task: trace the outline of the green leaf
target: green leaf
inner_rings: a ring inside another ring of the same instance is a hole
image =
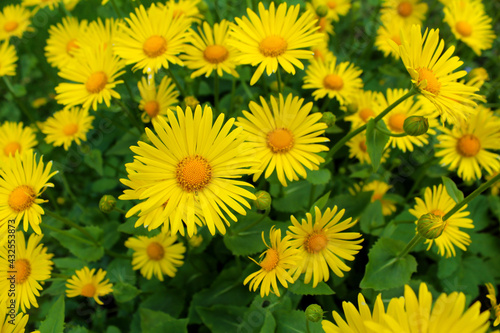
[[[56,258],[52,259],[56,267],[60,270],[67,270],[74,271],[82,268],[86,265],[86,261],[77,258],[73,258],[69,257],[70,258]]]
[[[85,154],[84,159],[84,163],[86,164],[93,169],[101,176],[103,176],[103,163],[102,154],[100,150],[98,149],[92,149],[89,154]]]
[[[120,329],[115,326],[108,326],[106,332],[107,333],[121,333]]]
[[[377,171],[378,167],[380,166],[380,162],[382,158],[384,150],[389,140],[389,136],[377,130],[375,122],[373,118],[370,118],[367,124],[366,137],[366,144],[368,153],[370,157],[372,163],[373,171]],[[385,126],[383,121],[379,121],[380,126]]]
[[[276,321],[274,318],[274,317],[271,312],[267,312],[265,313],[264,322],[261,328],[260,333],[274,333],[276,329]]]
[[[182,313],[184,305],[186,301],[186,291],[182,289],[176,288],[165,288],[162,286],[157,288],[156,292],[149,296],[144,298],[141,302],[139,306],[141,308],[146,308],[158,311],[162,311],[172,316],[177,318]]]
[[[59,333],[63,332],[64,328],[65,308],[64,295],[61,295],[51,307],[49,312],[47,316],[40,326],[39,331],[46,333]]]
[[[305,284],[302,278],[299,278],[294,284],[290,285],[288,289],[292,292],[296,294],[303,295],[331,295],[335,293],[325,282],[321,281],[314,288],[312,281],[308,284]]]
[[[138,311],[140,312],[141,326],[141,333],[156,333],[160,332],[179,333],[187,333],[187,329],[188,319],[176,319],[169,315],[160,311],[155,311],[143,308]]]
[[[458,251],[457,256],[448,258],[442,257],[439,259],[438,264],[437,277],[442,280],[451,276],[457,272],[457,271],[460,267],[462,260],[462,253]]]
[[[315,212],[314,206],[315,208],[316,206],[321,210],[324,208],[329,198],[331,191],[328,191],[326,194],[321,197],[315,202],[313,204],[309,211],[313,216]]]
[[[397,254],[407,246],[404,242],[395,240],[388,238],[380,238],[370,250],[368,256],[369,261],[366,267],[365,274],[360,284],[360,288],[372,288],[376,290],[381,290],[399,287],[409,282],[412,274],[416,271],[417,263],[414,256],[408,255],[396,261]]]
[[[442,175],[442,180],[447,192],[453,200],[457,203],[463,201],[464,197],[464,196],[463,192],[459,190],[456,184],[450,178],[443,176]]]
[[[66,279],[58,279],[56,280],[54,279],[48,288],[44,288],[42,292],[42,296],[47,295],[57,296],[62,295],[64,296],[66,288]]]
[[[330,170],[326,169],[320,169],[318,170],[307,170],[307,178],[306,178],[308,182],[314,185],[321,185],[326,184],[330,181],[331,177],[331,173]]]
[[[358,217],[365,209],[371,201],[372,192],[360,192],[354,196],[345,194],[336,196],[328,200],[326,207],[332,207],[337,206],[339,211],[345,208],[344,218],[352,217],[354,219]]]
[[[196,309],[204,324],[214,333],[219,333],[236,332],[241,331],[240,326],[247,308],[233,305],[215,305],[211,307],[197,307]]]
[[[500,252],[500,243],[497,236],[492,235],[488,233],[478,233],[470,232],[471,239],[471,243],[468,249],[471,253],[480,254],[484,257],[493,257],[497,256]]]
[[[488,196],[488,198],[489,206],[492,212],[499,221],[500,219],[500,197],[491,195],[492,196]]]
[[[76,326],[74,327],[72,327],[69,331],[68,329],[67,333],[87,333],[89,332],[87,328],[80,326]]]
[[[276,333],[302,333],[307,332],[305,312],[298,310],[293,310],[295,311],[285,312],[281,311],[276,313],[275,317],[277,325]],[[309,322],[309,333],[324,333],[320,322],[312,323],[314,322]]]
[[[70,251],[74,255],[79,258],[88,262],[97,261],[104,255],[104,251],[103,247],[93,244],[84,243],[76,239],[71,237],[64,234],[52,232],[51,235],[59,241],[61,245]],[[94,226],[83,227],[87,231],[97,240],[101,239],[103,232],[101,228]],[[65,230],[65,232],[72,234],[80,238],[87,239],[89,238],[78,230],[73,228],[68,230]]]
[[[131,300],[141,293],[141,291],[136,288],[136,287],[130,284],[122,282],[119,282],[113,285],[113,293],[115,300],[119,303],[123,303]]]
[[[312,186],[312,184],[305,180],[300,180],[302,181],[291,182],[287,187],[283,188],[283,197],[273,200],[272,205],[273,208],[281,212],[290,213],[295,213],[301,210],[306,211],[310,208],[306,205],[308,205],[308,200],[304,200],[304,198],[309,198]],[[325,187],[324,185],[316,185],[315,192],[319,194],[323,192]]]
[[[474,231],[477,232],[482,230],[488,227],[492,222],[489,216],[488,211],[488,203],[487,197],[483,195],[479,195],[470,202],[467,206],[466,211],[470,212],[469,218],[473,220],[474,226]]]
[[[136,281],[136,271],[132,270],[131,261],[127,259],[116,258],[107,265],[107,276],[111,283],[116,283],[121,282],[128,283],[134,285]]]
[[[160,232],[160,228],[155,229],[150,231],[142,226],[138,226],[136,229],[135,224],[138,218],[137,216],[133,216],[129,218],[125,221],[125,222],[119,225],[117,229],[120,232],[132,235],[139,236],[145,236],[152,237],[156,235]]]
[[[376,200],[373,202],[371,202],[363,212],[361,216],[359,221],[361,229],[363,233],[379,235],[383,230],[381,227],[385,224],[385,220],[382,211],[382,204],[380,200]],[[376,232],[371,231],[375,230]]]

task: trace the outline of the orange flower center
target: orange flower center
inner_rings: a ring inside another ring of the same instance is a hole
[[[19,25],[19,23],[15,21],[9,21],[4,24],[4,30],[7,32],[11,32],[17,29]]]
[[[64,126],[62,130],[64,134],[64,135],[68,136],[72,136],[74,134],[78,131],[78,125],[73,123],[72,124],[68,124]]]
[[[22,185],[15,188],[10,194],[8,200],[8,204],[13,211],[19,212],[23,211],[27,209],[32,205],[35,200],[36,196],[34,189],[30,186],[26,185]]]
[[[326,89],[335,90],[339,91],[343,88],[344,82],[343,84],[343,80],[339,75],[333,74],[329,74],[323,79],[323,84]]]
[[[215,64],[216,64],[220,63],[224,61],[228,58],[229,54],[229,53],[225,47],[221,45],[211,45],[207,46],[203,53],[204,59],[210,63]]]
[[[210,181],[212,177],[212,168],[204,157],[197,155],[191,157],[186,157],[177,165],[176,176],[177,181],[181,188],[186,191],[189,192],[197,191],[203,189]]]
[[[383,194],[379,193],[375,193],[372,195],[371,202],[373,202],[377,200],[381,200],[383,196]]]
[[[14,264],[16,273],[15,274],[15,279],[17,284],[21,284],[25,282],[29,277],[31,273],[31,267],[30,262],[26,259],[17,259]]]
[[[407,17],[411,15],[413,10],[412,4],[408,1],[404,1],[400,3],[397,8],[398,14],[403,17]]]
[[[404,131],[403,127],[406,117],[404,114],[400,113],[396,114],[394,114],[390,116],[389,121],[389,125],[390,129],[394,132],[402,132]]]
[[[367,151],[367,147],[365,141],[360,141],[359,143],[359,147],[361,151],[365,152]]]
[[[391,38],[397,45],[401,45],[401,40],[399,35],[393,35]]]
[[[280,128],[282,129],[277,129],[272,131],[267,134],[267,144],[270,149],[275,153],[285,153],[289,151],[293,147],[294,143],[293,135],[291,131],[285,128]]]
[[[437,216],[443,217],[446,214],[441,210],[438,209],[434,210],[430,213]]]
[[[327,7],[328,5],[329,9],[333,9],[332,10],[336,8],[337,6],[337,5],[336,1],[331,0],[327,2]]]
[[[144,109],[150,118],[153,118],[157,116],[160,110],[160,107],[158,102],[154,100],[153,100],[146,102],[144,105]]]
[[[72,52],[74,50],[79,48],[79,46],[76,39],[71,39],[66,45],[66,50],[67,54],[68,54],[73,57]]]
[[[104,89],[108,81],[107,75],[103,72],[101,71],[99,72],[95,72],[91,74],[89,78],[85,84],[85,86],[88,92],[93,94],[98,93]]]
[[[10,155],[14,156],[16,151],[21,151],[21,145],[17,142],[13,141],[6,144],[4,148],[4,153],[6,156],[10,156]]]
[[[276,57],[284,53],[287,49],[288,45],[284,38],[277,36],[272,35],[265,38],[260,42],[259,46],[259,50],[264,56],[269,57]]]
[[[275,249],[271,248],[269,248],[266,252],[265,257],[260,263],[260,265],[264,270],[269,271],[273,270],[277,265],[279,261],[279,254]]]
[[[375,116],[375,114],[373,110],[369,108],[365,108],[359,111],[359,116],[365,123],[367,122],[369,118],[371,118]]]
[[[167,49],[167,43],[164,37],[155,35],[150,37],[144,42],[143,47],[143,51],[148,57],[153,58],[157,57],[165,53]]]
[[[157,242],[151,242],[147,247],[146,251],[149,258],[156,261],[163,259],[164,255],[164,249],[162,245]]]
[[[81,291],[81,295],[87,297],[94,297],[96,291],[96,287],[91,283],[90,283],[83,286]]]
[[[427,80],[427,86],[423,89],[429,92],[434,94],[438,94],[440,90],[441,86],[441,84],[438,79],[435,75],[432,70],[425,68],[419,68],[417,71],[419,75],[418,81],[419,85],[421,81],[426,80]]]
[[[327,21],[326,17],[323,17],[319,19],[317,24],[319,27],[318,31],[321,32],[325,31],[327,24],[328,21]]]
[[[465,157],[473,157],[477,155],[481,149],[481,144],[479,139],[475,136],[471,134],[466,134],[459,139],[456,146],[456,149],[459,154]]]
[[[472,27],[468,22],[464,21],[460,21],[456,23],[455,28],[459,34],[465,37],[467,37],[471,36],[472,32]]]
[[[327,245],[328,244],[328,240],[324,234],[320,234],[314,233],[308,237],[305,244],[304,244],[307,251],[307,252],[312,253],[317,253],[324,249]]]

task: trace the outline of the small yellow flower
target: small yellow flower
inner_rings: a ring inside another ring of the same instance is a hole
[[[496,294],[494,286],[490,283],[486,283],[486,288],[487,286],[488,293],[487,297],[490,301],[493,313],[495,318],[495,323],[494,321],[493,326],[496,326],[500,324],[500,304],[497,304]]]
[[[106,276],[106,271],[100,269],[95,273],[96,269],[94,268],[90,270],[86,265],[83,269],[75,271],[75,275],[66,281],[66,293],[67,297],[72,297],[83,296],[94,299],[98,304],[103,305],[103,303],[98,297],[106,295],[113,291],[111,282],[110,284],[108,279],[104,280]]]

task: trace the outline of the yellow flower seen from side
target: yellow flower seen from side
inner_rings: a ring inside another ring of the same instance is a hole
[[[351,7],[351,0],[312,0],[313,7],[317,10],[321,7],[327,10],[326,18],[335,21],[339,21],[340,16],[345,16],[349,11]]]
[[[28,31],[34,31],[30,26],[31,22],[31,17],[32,15],[30,11],[20,5],[6,5],[0,13],[0,41],[8,40],[12,37],[17,37],[21,38],[24,33]]]
[[[158,3],[158,7],[161,9],[165,7],[173,11],[174,18],[181,17],[187,19],[191,23],[199,24],[203,18],[203,16],[200,12],[198,7],[201,1],[199,0],[167,0],[165,4]]]
[[[381,12],[381,18],[382,22],[397,21],[401,22],[405,24],[415,24],[422,25],[423,22],[428,9],[428,5],[424,2],[419,0],[383,0]]]
[[[9,157],[14,157],[16,152],[22,154],[35,147],[38,143],[36,139],[35,133],[31,127],[24,127],[23,123],[9,122],[4,122],[0,127],[0,160],[4,166],[9,161]]]
[[[66,297],[73,297],[82,296],[94,299],[98,304],[103,305],[103,302],[98,298],[113,292],[112,285],[107,278],[105,281],[106,271],[100,269],[96,272],[95,268],[90,270],[86,265],[83,269],[75,271],[75,273],[66,283]]]
[[[141,117],[142,121],[147,123],[159,116],[166,116],[168,110],[175,110],[175,106],[179,105],[178,97],[180,93],[175,89],[175,85],[169,77],[164,76],[161,81],[159,86],[157,87],[153,76],[149,79],[143,77],[138,84],[138,88],[140,93],[141,99],[139,106],[139,108],[142,112]]]
[[[272,1],[268,10],[264,6],[261,1],[258,6],[259,16],[248,7],[247,12],[248,17],[236,18],[236,25],[232,26],[231,38],[228,42],[241,52],[236,59],[242,64],[249,64],[253,66],[258,66],[250,81],[250,85],[254,85],[259,79],[265,70],[268,76],[277,71],[280,65],[287,73],[296,74],[295,67],[305,69],[300,59],[311,59],[313,54],[308,48],[313,47],[321,42],[324,36],[316,33],[317,28],[312,17],[313,13],[308,11],[299,16],[300,5],[289,6],[285,3],[280,4],[277,9]]]
[[[86,30],[88,24],[86,20],[79,21],[73,17],[66,17],[61,21],[63,22],[49,28],[49,37],[47,40],[47,44],[45,48],[45,55],[50,65],[60,69],[64,69],[75,62],[75,53],[80,47],[80,41]]]
[[[81,141],[86,141],[87,137],[86,136],[89,130],[93,128],[92,123],[94,117],[89,115],[88,109],[72,108],[56,112],[43,123],[42,131],[46,136],[45,141],[52,144],[56,147],[63,146],[65,150],[68,150],[73,141],[78,145],[80,145]]]
[[[500,304],[497,303],[497,301],[495,289],[492,283],[486,283],[486,285],[488,292],[487,298],[490,300],[491,308],[492,311],[495,318],[495,320],[493,324],[493,326],[498,326],[500,323]]]
[[[18,59],[15,47],[11,45],[5,40],[0,46],[0,77],[5,76],[12,76],[16,75],[16,67],[17,67],[16,63]]]
[[[186,250],[185,246],[181,243],[177,242],[177,236],[171,236],[169,232],[163,232],[158,235],[153,237],[139,236],[130,238],[125,242],[125,246],[134,250],[132,262],[132,266],[135,271],[140,269],[140,273],[148,280],[154,275],[158,280],[163,281],[163,274],[174,277],[177,271],[177,267],[179,267],[183,264],[184,254]]]
[[[264,237],[264,232],[262,232],[262,238],[267,250],[260,255],[261,260],[258,262],[251,258],[250,259],[260,266],[260,270],[251,274],[245,278],[243,285],[249,284],[249,290],[255,292],[260,287],[260,293],[261,297],[267,296],[271,292],[275,294],[279,297],[280,293],[278,287],[277,281],[286,288],[288,288],[288,283],[295,283],[289,271],[295,268],[300,260],[299,250],[293,247],[290,236],[286,236],[282,239],[280,229],[276,229],[272,226],[269,234],[270,240],[270,245],[267,244]]]

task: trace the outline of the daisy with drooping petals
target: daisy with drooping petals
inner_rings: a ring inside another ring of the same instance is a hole
[[[183,65],[182,61],[179,59],[178,54],[184,51],[190,21],[183,15],[175,17],[173,9],[164,8],[160,9],[153,4],[147,11],[142,5],[135,9],[135,13],[130,13],[130,18],[126,18],[127,26],[123,28],[123,33],[116,38],[115,52],[129,64],[134,64],[133,70],[142,69],[144,73],[152,72],[155,73],[161,68],[169,68],[169,63]]]
[[[175,276],[178,267],[182,266],[184,257],[186,250],[185,246],[181,243],[177,242],[177,236],[171,236],[169,232],[163,232],[158,235],[153,237],[139,236],[130,238],[125,242],[125,246],[134,250],[132,262],[132,266],[134,270],[140,270],[141,275],[150,280],[153,275],[161,281],[164,280],[163,275],[165,274],[171,277]]]
[[[58,171],[51,172],[52,162],[43,163],[43,156],[37,163],[36,158],[36,154],[31,150],[21,155],[17,152],[3,169],[0,169],[0,224],[0,229],[5,227],[8,220],[14,219],[16,228],[17,228],[22,219],[24,232],[28,230],[30,224],[35,233],[41,234],[41,230],[39,225],[41,222],[41,216],[44,212],[40,204],[48,201],[40,198],[41,193],[48,187],[55,186],[47,181]]]
[[[146,123],[160,116],[166,116],[168,110],[175,110],[175,106],[179,104],[178,98],[179,92],[175,89],[175,85],[170,78],[166,76],[161,79],[160,85],[156,88],[154,77],[148,78],[143,77],[141,81],[138,84],[138,88],[140,93],[141,99],[139,106],[139,109],[143,111],[141,117],[142,121]]]
[[[326,18],[336,21],[339,21],[339,16],[345,16],[351,8],[351,0],[312,0],[312,5],[316,10],[320,7],[327,8]]]
[[[382,21],[382,25],[377,29],[377,35],[375,39],[375,47],[384,54],[384,58],[385,57],[391,56],[397,60],[399,60],[400,56],[398,50],[394,49],[387,40],[391,40],[399,46],[401,43],[400,32],[403,31],[404,32],[409,31],[410,27],[411,26],[400,20],[389,20],[387,21]]]
[[[29,319],[29,315],[23,314],[25,313],[20,312],[12,318],[10,314],[9,314],[7,310],[8,303],[0,303],[0,332],[5,333],[25,333],[25,327]]]
[[[42,132],[46,135],[45,140],[48,143],[52,143],[55,147],[64,145],[64,149],[68,150],[74,140],[78,146],[82,141],[86,141],[86,136],[88,131],[93,128],[92,123],[94,117],[89,115],[88,109],[72,108],[56,112],[49,118],[45,121],[42,128]]]
[[[16,75],[16,66],[17,68],[16,62],[18,59],[15,47],[11,45],[6,41],[0,45],[0,77],[5,76],[12,76]]]
[[[14,274],[15,292],[15,312],[20,308],[23,313],[32,306],[39,307],[35,296],[40,296],[39,291],[43,289],[40,283],[50,278],[53,263],[51,259],[54,255],[47,253],[47,248],[40,244],[43,235],[38,235],[32,234],[26,243],[24,232],[18,230],[15,234],[15,259],[14,263],[8,253],[12,254],[12,250],[9,251],[6,244],[0,248],[0,302],[10,302],[13,298],[9,291],[12,280],[9,278]],[[9,235],[9,239],[13,239]]]
[[[488,292],[487,298],[490,300],[491,308],[492,311],[494,315],[495,319],[493,326],[496,326],[500,324],[500,304],[497,304],[496,294],[495,289],[492,283],[486,283],[486,285]]]
[[[325,61],[313,59],[305,72],[303,89],[316,89],[312,94],[316,100],[327,96],[331,99],[336,98],[342,106],[351,102],[356,92],[363,88],[363,83],[360,77],[362,71],[349,62],[344,62],[337,64],[337,57],[331,57],[324,60]]]
[[[33,30],[30,26],[32,13],[30,11],[20,5],[6,5],[0,13],[0,40],[7,40],[14,36],[21,38],[24,32]]]
[[[110,284],[108,279],[104,280],[106,276],[106,271],[100,269],[95,273],[96,269],[94,268],[90,270],[86,265],[83,269],[75,271],[75,275],[66,281],[66,297],[72,297],[83,296],[94,299],[98,304],[103,305],[103,303],[98,297],[106,295],[113,291],[111,282]]]
[[[14,157],[16,152],[22,154],[28,151],[37,145],[35,133],[31,127],[24,127],[22,122],[18,123],[14,122],[4,122],[0,127],[0,161],[2,161],[2,166],[8,162],[10,156]]]
[[[474,228],[472,219],[466,217],[470,213],[464,209],[468,207],[466,204],[444,222],[445,226],[443,233],[438,237],[434,239],[427,239],[425,244],[429,244],[427,250],[429,250],[434,242],[438,248],[438,255],[449,257],[456,255],[455,246],[465,251],[467,246],[471,243],[470,236],[458,228],[465,228],[470,229]],[[438,187],[434,186],[425,189],[424,200],[420,198],[415,198],[416,204],[414,208],[408,211],[415,216],[417,220],[423,215],[430,213],[442,217],[455,206],[455,202],[447,192],[444,186],[441,183]]]
[[[394,21],[398,21],[407,24],[415,24],[422,25],[423,22],[428,9],[428,7],[426,3],[419,0],[383,0],[381,12],[381,20],[384,22]]]
[[[313,289],[320,281],[329,281],[330,269],[339,277],[344,277],[343,271],[350,271],[350,268],[345,264],[343,260],[353,261],[355,255],[359,252],[362,247],[360,244],[363,240],[361,234],[356,232],[343,232],[355,225],[357,221],[352,221],[352,218],[348,218],[339,223],[344,214],[345,210],[342,210],[337,213],[337,205],[333,209],[327,208],[323,215],[318,207],[315,207],[315,221],[310,213],[306,213],[307,220],[303,219],[301,223],[292,215],[291,220],[293,225],[288,227],[287,235],[291,236],[291,242],[294,247],[299,249],[301,258],[296,269],[290,271],[295,280],[303,273],[305,273],[304,282],[306,284],[313,280]]]
[[[248,7],[247,12],[248,17],[235,18],[237,25],[232,26],[231,38],[228,42],[242,53],[235,59],[242,64],[249,64],[253,66],[258,66],[250,81],[250,85],[254,85],[265,71],[268,76],[277,71],[280,65],[288,73],[295,74],[295,68],[304,69],[303,63],[298,59],[312,59],[313,53],[307,49],[320,43],[323,38],[321,34],[316,33],[317,28],[312,17],[313,13],[308,11],[299,17],[300,5],[289,6],[285,3],[280,4],[276,10],[274,2],[271,2],[269,9],[265,9],[261,1],[258,6],[259,16]]]
[[[50,65],[57,68],[62,69],[66,68],[76,60],[74,59],[76,50],[80,48],[80,39],[87,29],[87,21],[83,20],[79,22],[75,17],[66,17],[61,21],[63,22],[49,28],[49,37],[47,40],[47,45],[45,48],[45,55]]]
[[[463,64],[457,56],[451,57],[455,49],[453,46],[449,48],[443,53],[444,47],[444,41],[439,39],[439,30],[428,30],[422,35],[420,26],[413,24],[409,35],[401,35],[402,44],[399,47],[399,53],[404,64],[412,79],[413,84],[417,87],[420,93],[431,101],[436,107],[443,121],[456,122],[460,119],[466,119],[471,112],[470,107],[476,105],[473,99],[479,97],[475,93],[478,89],[474,87],[467,86],[456,81],[466,75],[466,71],[452,72]],[[392,47],[398,48],[395,42]]]
[[[203,22],[203,30],[198,26],[199,35],[192,31],[190,35],[189,40],[192,45],[187,45],[184,51],[187,54],[180,56],[187,67],[195,71],[191,75],[191,79],[201,75],[210,76],[213,71],[217,76],[222,76],[224,72],[239,78],[239,75],[234,68],[238,65],[235,59],[238,50],[228,44],[228,39],[229,21],[223,20],[219,23],[214,24],[213,30],[207,22]]]
[[[380,101],[383,97],[382,93],[378,92],[372,91],[357,90],[353,96],[350,100],[350,104],[347,108],[355,111],[352,114],[346,117],[345,116],[345,120],[351,122],[351,128],[355,129],[364,125],[367,124],[368,120],[375,117],[379,114],[381,110],[380,105]]]
[[[78,56],[75,63],[71,66],[65,67],[59,72],[59,76],[73,82],[67,83],[68,82],[60,83],[55,89],[57,94],[56,99],[58,103],[70,107],[78,105],[82,105],[83,110],[91,107],[97,111],[97,105],[104,102],[109,108],[111,99],[114,98],[120,99],[120,95],[113,89],[119,84],[124,82],[116,79],[126,71],[122,70],[125,65],[118,57],[113,55],[111,48],[98,48],[93,50],[89,49],[85,49]]]
[[[174,18],[180,17],[184,17],[186,19],[191,23],[200,24],[201,20],[203,16],[200,12],[198,6],[200,4],[200,0],[167,0],[166,4],[159,3],[157,4],[160,9],[165,7],[173,11]]]
[[[260,287],[260,293],[261,297],[267,296],[271,292],[276,294],[279,298],[280,294],[277,283],[277,279],[285,288],[288,288],[288,283],[295,283],[289,271],[295,268],[299,262],[301,258],[299,254],[299,250],[293,247],[290,236],[286,236],[282,239],[280,229],[276,229],[272,226],[269,233],[270,241],[270,247],[266,242],[264,236],[264,232],[262,232],[262,238],[267,250],[260,255],[260,258],[265,257],[258,262],[251,258],[249,258],[262,268],[258,271],[253,273],[246,277],[243,283],[245,285],[250,282],[249,287],[250,291],[256,291]]]
[[[167,111],[168,123],[162,116],[152,123],[156,133],[146,128],[146,133],[152,145],[139,141],[137,146],[130,147],[135,154],[133,162],[126,165],[130,182],[144,182],[141,186],[147,188],[140,196],[145,203],[141,208],[140,216],[147,214],[164,205],[164,216],[169,218],[172,235],[187,224],[188,235],[193,236],[195,229],[195,218],[200,208],[210,233],[215,234],[216,229],[223,234],[230,223],[226,215],[234,221],[238,220],[231,210],[243,215],[250,206],[247,200],[254,200],[255,196],[243,187],[253,186],[237,179],[254,171],[247,168],[254,166],[253,145],[244,142],[243,128],[230,130],[235,120],[231,118],[223,125],[224,114],[220,114],[214,124],[212,109],[206,106],[203,110],[199,105],[194,112],[188,106],[185,111],[178,107],[175,115],[171,110]],[[138,212],[132,208],[125,216],[129,217]]]
[[[303,104],[304,100],[290,94],[285,98],[280,93],[279,100],[272,96],[270,100],[270,107],[263,97],[260,97],[261,106],[252,101],[249,106],[251,112],[243,111],[244,118],[239,116],[237,124],[248,134],[247,141],[252,143],[256,148],[254,155],[255,160],[259,161],[258,172],[253,176],[253,181],[257,180],[265,170],[265,178],[269,177],[275,169],[278,178],[283,186],[287,186],[286,178],[290,181],[299,180],[297,173],[304,178],[308,177],[305,168],[316,171],[324,160],[318,153],[323,151],[327,151],[329,147],[319,144],[330,141],[326,138],[321,136],[327,127],[325,123],[319,122],[322,117],[321,113],[310,114],[312,103]]]
[[[492,111],[480,105],[476,108],[476,112],[471,115],[468,120],[463,120],[459,123],[454,125],[452,129],[445,128],[441,128],[442,134],[437,137],[439,142],[435,147],[441,149],[436,152],[436,157],[441,157],[441,164],[448,165],[450,170],[458,169],[457,173],[463,180],[468,181],[482,178],[482,168],[489,174],[500,171],[500,155],[489,150],[498,150],[500,139],[500,118],[494,115]]]
[[[477,55],[481,55],[482,51],[485,50],[490,49],[496,37],[492,25],[492,20],[485,12],[484,8],[471,1],[453,0],[444,10],[444,21],[448,23],[454,35],[457,39],[462,41],[470,47]]]
[[[114,47],[116,38],[121,32],[121,27],[123,24],[123,19],[106,18],[103,23],[100,17],[96,20],[89,23],[87,28],[82,35],[79,36],[78,41],[78,45],[81,47],[75,49],[76,54],[83,48],[89,48],[94,49],[111,47],[112,48]]]

